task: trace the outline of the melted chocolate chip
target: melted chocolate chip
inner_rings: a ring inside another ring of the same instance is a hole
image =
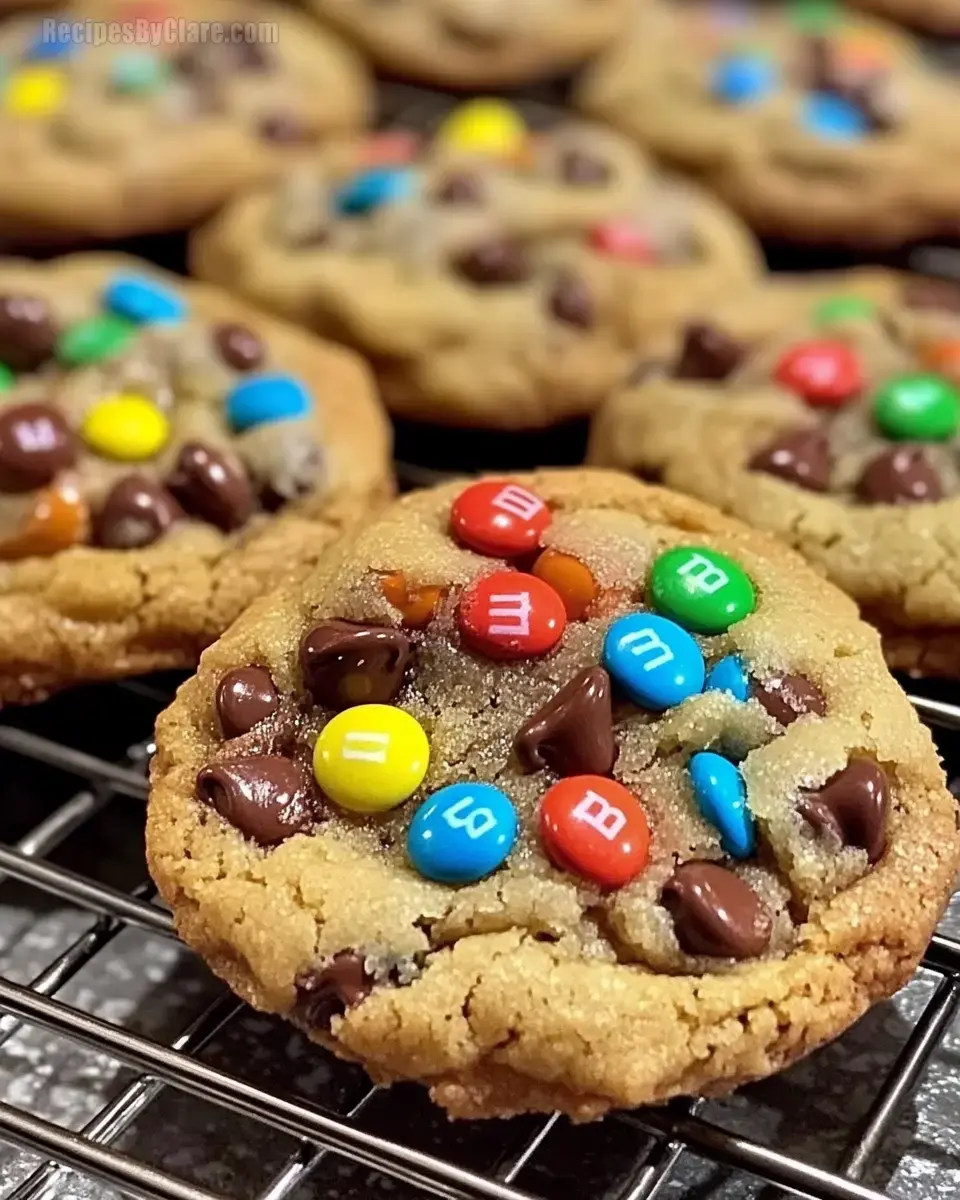
[[[198,774],[196,788],[199,799],[208,804],[241,833],[262,845],[275,845],[308,826],[313,816],[309,788],[299,767],[293,761],[278,755],[264,754],[220,763],[203,768]]]
[[[464,204],[474,205],[483,203],[485,199],[485,191],[482,178],[478,174],[471,172],[457,172],[444,177],[438,183],[432,195],[434,202],[442,204]]]
[[[33,371],[48,361],[54,353],[58,335],[57,327],[49,305],[43,297],[20,294],[0,294],[0,361],[15,372]]]
[[[726,379],[741,362],[746,350],[745,346],[718,328],[705,323],[695,323],[686,328],[680,354],[673,375],[680,379],[721,381]]]
[[[261,365],[265,356],[265,347],[259,336],[245,325],[233,323],[223,323],[215,326],[212,331],[212,339],[215,347],[220,356],[227,365],[236,370],[242,372],[253,370]]]
[[[582,328],[591,328],[595,322],[595,307],[590,290],[582,279],[571,273],[565,273],[558,278],[551,291],[548,302],[549,310],[557,320]]]
[[[345,950],[335,955],[323,966],[300,973],[295,979],[297,1016],[309,1027],[328,1031],[334,1019],[344,1014],[346,1009],[362,1002],[373,990],[373,977],[366,971],[363,956],[353,950]]]
[[[253,489],[246,473],[236,462],[218,450],[198,442],[191,442],[183,446],[167,483],[169,488],[179,500],[187,512],[208,522],[227,532],[237,529],[247,521],[254,511],[255,501]]]
[[[284,145],[306,144],[316,139],[315,131],[304,124],[302,120],[293,114],[275,113],[264,116],[258,123],[258,134],[264,140]]]
[[[598,186],[608,183],[610,176],[609,164],[589,153],[578,149],[571,149],[562,154],[559,164],[562,181],[575,186]]]
[[[857,495],[867,503],[898,504],[940,500],[944,493],[941,479],[921,447],[897,446],[880,453],[868,463],[856,485]]]
[[[228,56],[239,69],[249,71],[262,71],[271,66],[271,59],[263,44],[257,41],[245,39],[230,43],[228,49]]]
[[[608,775],[618,755],[613,732],[610,680],[606,670],[598,666],[583,670],[566,684],[536,713],[522,726],[513,745],[526,771],[536,771],[549,767],[562,776],[586,774]]]
[[[769,678],[763,681],[753,681],[752,694],[770,715],[783,726],[788,726],[800,717],[809,714],[824,715],[826,711],[826,699],[820,689],[804,676],[788,674]]]
[[[462,254],[454,262],[454,267],[462,277],[480,286],[497,286],[521,283],[530,277],[532,269],[526,249],[520,241],[503,239],[483,243]]]
[[[17,493],[34,490],[50,483],[60,471],[73,465],[77,451],[76,437],[59,411],[51,406],[39,403],[26,403],[0,409],[0,492]]]
[[[661,901],[673,918],[675,933],[682,949],[689,955],[743,959],[753,958],[761,954],[769,944],[773,926],[771,915],[753,889],[738,876],[725,868],[710,862],[690,862],[677,867],[663,889]]]
[[[756,454],[749,462],[750,469],[770,474],[810,491],[823,492],[829,487],[830,471],[828,441],[826,435],[819,429],[801,429],[782,435]]]
[[[106,548],[127,550],[147,546],[158,540],[183,513],[173,495],[146,475],[132,474],[121,479],[111,488],[96,519],[94,535],[97,544]]]
[[[222,677],[216,692],[216,709],[223,734],[227,739],[243,735],[277,712],[279,705],[279,697],[269,671],[256,665],[232,670]]]
[[[399,691],[410,655],[410,641],[401,631],[386,627],[362,625],[333,620],[316,626],[305,635],[300,645],[300,663],[305,686],[317,704],[338,711],[359,704],[392,702]]]
[[[904,283],[901,293],[901,301],[906,307],[917,310],[938,310],[948,312],[960,312],[960,286],[952,282],[933,278],[914,277]]]
[[[889,797],[889,784],[886,774],[876,762],[865,757],[853,757],[845,768],[830,778],[820,789],[802,792],[798,807],[802,816],[819,833],[825,835],[838,845],[860,848],[866,851],[869,863],[874,864],[882,857],[886,842],[885,831]]]

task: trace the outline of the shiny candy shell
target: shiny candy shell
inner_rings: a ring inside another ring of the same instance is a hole
[[[589,232],[588,241],[592,250],[609,257],[628,261],[648,263],[656,262],[657,256],[656,248],[649,234],[633,221],[625,220],[608,220],[593,227]]]
[[[667,618],[650,613],[638,612],[620,618],[608,629],[603,648],[603,663],[614,679],[636,703],[655,711],[663,711],[702,691],[705,677],[705,667],[702,652],[693,637],[683,628]]]
[[[727,759],[713,752],[703,751],[692,755],[688,769],[697,805],[703,818],[718,829],[722,850],[739,860],[748,857],[755,851],[756,837],[754,820],[747,803],[745,782],[738,768]]]
[[[2,108],[11,115],[21,117],[49,117],[61,109],[66,91],[66,77],[59,67],[43,65],[21,67],[6,80],[2,93]]]
[[[874,399],[874,418],[881,431],[892,440],[945,441],[954,436],[960,426],[960,392],[954,384],[937,374],[916,373],[897,377],[888,381],[878,389]]]
[[[527,143],[528,131],[522,118],[514,106],[493,98],[480,98],[461,104],[441,125],[437,133],[437,144],[445,150],[494,157],[511,158],[521,153]]]
[[[500,571],[476,580],[465,589],[458,608],[458,624],[465,644],[477,653],[494,660],[514,660],[543,655],[555,646],[562,636],[566,625],[566,614],[563,602],[553,588],[535,576],[514,571]]]
[[[136,393],[120,393],[100,401],[90,409],[84,418],[81,428],[81,437],[93,451],[105,457],[125,462],[142,461],[155,457],[169,440],[170,430],[168,419],[152,401]]]
[[[229,422],[235,431],[240,432],[263,424],[306,417],[311,412],[311,399],[303,385],[292,376],[278,375],[260,375],[246,379],[235,385],[226,398],[226,411]]]
[[[370,168],[357,174],[337,191],[334,202],[337,211],[343,215],[356,216],[363,215],[387,204],[400,202],[410,197],[414,190],[414,174],[406,168],[380,166]]]
[[[818,305],[813,314],[813,323],[822,328],[828,328],[849,322],[867,320],[877,316],[877,306],[875,302],[864,297],[855,295],[837,295],[826,299]]]
[[[844,97],[828,92],[815,92],[805,98],[801,112],[801,123],[807,131],[823,139],[834,141],[857,141],[871,132],[870,119],[862,108]]]
[[[704,691],[721,691],[730,693],[737,701],[744,702],[749,698],[749,677],[742,661],[737,655],[730,655],[718,661],[707,673]]]
[[[117,57],[110,66],[110,83],[115,91],[124,94],[143,94],[157,90],[165,84],[167,77],[167,65],[163,59],[149,52],[136,50],[127,52]]]
[[[655,560],[651,569],[649,585],[653,603],[657,610],[688,628],[704,634],[719,634],[754,611],[756,603],[755,589],[745,571],[732,558],[706,547],[677,547],[663,553]]]
[[[561,597],[569,620],[580,620],[598,597],[600,592],[598,585],[590,569],[578,559],[573,556],[548,548],[537,559],[532,568],[532,573],[552,587]]]
[[[72,38],[72,26],[66,22],[42,20],[36,34],[28,46],[24,57],[28,60],[36,62],[41,61],[62,60],[70,57],[79,49],[80,43]]]
[[[331,719],[320,733],[314,748],[313,768],[317,784],[330,799],[345,809],[360,812],[383,812],[394,808],[409,798],[423,782],[429,762],[429,745],[425,732],[417,721],[402,709],[380,704],[368,704],[350,708]]]
[[[172,323],[182,320],[187,314],[187,304],[175,291],[148,277],[133,275],[119,275],[114,277],[105,289],[103,300],[105,307],[113,314],[136,324]]]
[[[711,83],[713,95],[729,104],[744,105],[755,103],[771,95],[779,86],[776,65],[767,56],[751,53],[735,53],[722,58],[714,65]]]
[[[449,884],[465,884],[481,879],[499,867],[511,852],[517,838],[518,820],[513,804],[501,790],[489,784],[474,782],[455,784],[441,789],[428,798],[416,812],[408,833],[408,854],[415,869],[426,878]]]
[[[543,798],[540,809],[540,833],[546,852],[555,865],[604,888],[622,887],[636,877],[646,866],[649,858],[650,832],[645,812],[637,797],[616,781],[601,776],[581,775],[562,780],[549,789]]]
[[[551,519],[550,511],[542,500],[527,489],[513,483],[493,481],[473,484],[460,493],[451,509],[451,531],[462,544],[482,554],[506,558],[520,556],[535,550]]]
[[[98,361],[119,353],[126,347],[135,332],[135,327],[131,322],[109,314],[74,323],[62,332],[56,347],[56,357],[67,366],[79,366]]]
[[[808,404],[814,407],[838,407],[855,397],[863,389],[865,381],[862,366],[855,350],[840,340],[819,339],[799,343],[787,349],[778,362],[774,373],[777,381],[798,395]]]

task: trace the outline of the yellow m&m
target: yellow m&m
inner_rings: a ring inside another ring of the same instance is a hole
[[[497,99],[476,99],[461,105],[441,124],[437,134],[437,142],[441,147],[454,151],[500,158],[512,158],[519,155],[526,146],[528,134],[524,120],[511,105]]]
[[[144,461],[157,455],[169,439],[170,431],[168,419],[155,404],[144,396],[134,393],[121,393],[102,400],[89,410],[84,419],[81,429],[83,439],[92,450],[105,457],[121,461]]]
[[[59,110],[62,105],[66,88],[66,81],[62,70],[51,66],[28,66],[16,71],[11,75],[3,89],[2,101],[4,110],[12,115],[42,117],[51,115]]]
[[[425,732],[414,718],[401,709],[379,704],[367,704],[350,708],[335,716],[321,731],[314,749],[313,769],[316,780],[325,795],[344,808],[358,812],[386,812],[407,800],[422,783],[428,767],[430,750]]]

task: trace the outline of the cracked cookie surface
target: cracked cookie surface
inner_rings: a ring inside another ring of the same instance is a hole
[[[253,606],[213,648],[158,722],[147,830],[149,865],[185,939],[253,1005],[285,1015],[338,1054],[361,1061],[376,1081],[416,1078],[455,1116],[475,1117],[560,1108],[578,1120],[680,1094],[721,1091],[777,1070],[838,1033],[910,975],[949,893],[960,853],[954,807],[930,739],[884,666],[876,633],[858,619],[853,604],[786,548],[697,502],[611,473],[578,469],[439,488],[406,497],[338,550],[319,572]]]
[[[214,289],[186,283],[130,258],[79,254],[40,265],[12,259],[0,261],[0,696],[4,701],[38,699],[62,684],[195,664],[198,655],[263,588],[316,562],[334,537],[391,493],[388,430],[365,366],[352,355],[252,311]]]

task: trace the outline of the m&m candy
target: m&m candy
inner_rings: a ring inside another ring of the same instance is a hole
[[[388,811],[407,800],[421,784],[428,768],[430,751],[426,734],[418,722],[402,709],[380,704],[366,704],[347,709],[331,719],[321,732],[314,747],[313,768],[317,784],[332,801],[351,811],[372,813]]]
[[[764,99],[774,92],[778,84],[777,67],[767,56],[754,53],[737,53],[723,57],[714,65],[711,83],[713,95],[729,104],[747,105]]]
[[[540,833],[545,850],[555,865],[604,888],[618,888],[628,883],[643,871],[649,860],[650,832],[645,812],[637,797],[616,781],[602,776],[582,775],[562,780],[549,789],[543,798],[540,809]]]
[[[57,113],[62,106],[66,91],[66,77],[59,67],[38,65],[21,68],[10,75],[2,89],[2,107],[11,115],[21,117],[47,117]]]
[[[576,557],[548,548],[537,559],[532,568],[532,573],[552,587],[561,598],[569,620],[579,620],[585,615],[586,611],[599,595],[599,587],[590,569]]]
[[[70,23],[53,20],[42,20],[36,33],[26,50],[24,57],[30,61],[50,61],[71,58],[79,48],[80,43],[72,38],[72,27]]]
[[[591,228],[588,237],[588,244],[594,250],[609,257],[636,262],[651,263],[657,260],[657,251],[650,234],[634,221],[621,219],[605,221]]]
[[[687,631],[672,621],[652,613],[640,612],[622,617],[611,625],[604,642],[602,662],[612,676],[636,703],[655,711],[663,711],[702,691],[705,677],[704,659],[698,644]]]
[[[815,92],[805,98],[801,113],[801,121],[807,131],[827,140],[836,141],[852,141],[863,137],[871,131],[870,119],[864,109],[844,97],[828,92]]]
[[[108,314],[74,323],[65,329],[57,342],[56,355],[60,362],[68,366],[80,366],[95,362],[119,353],[127,346],[135,332],[135,327],[130,321]]]
[[[850,322],[870,319],[876,316],[877,306],[872,300],[857,295],[840,295],[830,297],[817,306],[813,314],[813,323],[820,327],[828,328]]]
[[[13,386],[16,378],[12,370],[4,364],[0,363],[0,393],[10,390]]]
[[[729,692],[737,701],[744,702],[749,698],[749,677],[742,660],[736,655],[730,655],[718,661],[707,673],[704,691],[720,691]]]
[[[960,426],[960,391],[948,380],[937,374],[915,373],[897,377],[888,381],[879,388],[874,398],[874,418],[881,431],[892,440],[944,441],[954,436]]]
[[[105,290],[103,299],[105,307],[113,314],[136,324],[172,323],[182,320],[187,314],[187,304],[175,291],[148,277],[133,275],[118,275],[112,279]]]
[[[784,352],[776,366],[774,373],[776,380],[814,407],[838,407],[855,397],[863,389],[865,381],[859,358],[854,349],[841,341],[821,339],[798,343]]]
[[[294,377],[278,374],[249,377],[237,383],[227,395],[225,403],[227,418],[234,430],[239,433],[263,424],[307,417],[311,410],[311,399],[303,385]]]
[[[414,177],[411,171],[401,167],[377,166],[358,173],[338,190],[334,199],[335,208],[341,215],[358,216],[366,214],[386,204],[401,202],[414,194]]]
[[[555,646],[562,636],[566,625],[566,614],[563,601],[550,586],[535,576],[519,572],[499,571],[474,581],[463,593],[458,610],[458,623],[465,645],[490,659],[511,660],[543,655]]]
[[[746,858],[754,852],[756,841],[754,818],[747,804],[746,785],[738,768],[727,759],[713,752],[705,751],[693,754],[688,768],[696,802],[703,818],[718,829],[722,849],[733,857]]]
[[[532,492],[516,484],[493,481],[473,484],[458,496],[451,509],[451,531],[462,544],[482,554],[506,558],[527,554],[537,548],[540,538],[550,524],[551,514],[546,504]]]
[[[167,76],[167,65],[163,59],[151,53],[143,51],[131,51],[118,56],[110,66],[110,82],[114,91],[123,94],[142,94],[157,90],[165,84]]]
[[[88,446],[102,456],[120,461],[143,461],[155,457],[168,441],[170,434],[169,421],[162,411],[147,397],[134,393],[120,393],[100,401],[87,412],[81,427],[81,435]]]
[[[460,105],[441,125],[437,133],[436,142],[444,150],[497,158],[511,158],[517,156],[525,147],[528,135],[525,123],[515,108],[505,102],[491,98],[480,98]]]
[[[517,813],[508,797],[499,789],[487,783],[472,782],[455,784],[441,789],[426,800],[417,811],[410,826],[407,844],[410,860],[419,873],[429,879],[448,884],[465,884],[482,878],[498,868],[505,860],[514,846],[518,831]]]
[[[734,560],[719,552],[705,547],[676,547],[658,556],[651,569],[649,584],[651,597],[657,610],[689,629],[706,634],[721,633],[753,612],[756,604],[756,595],[750,578]]]

